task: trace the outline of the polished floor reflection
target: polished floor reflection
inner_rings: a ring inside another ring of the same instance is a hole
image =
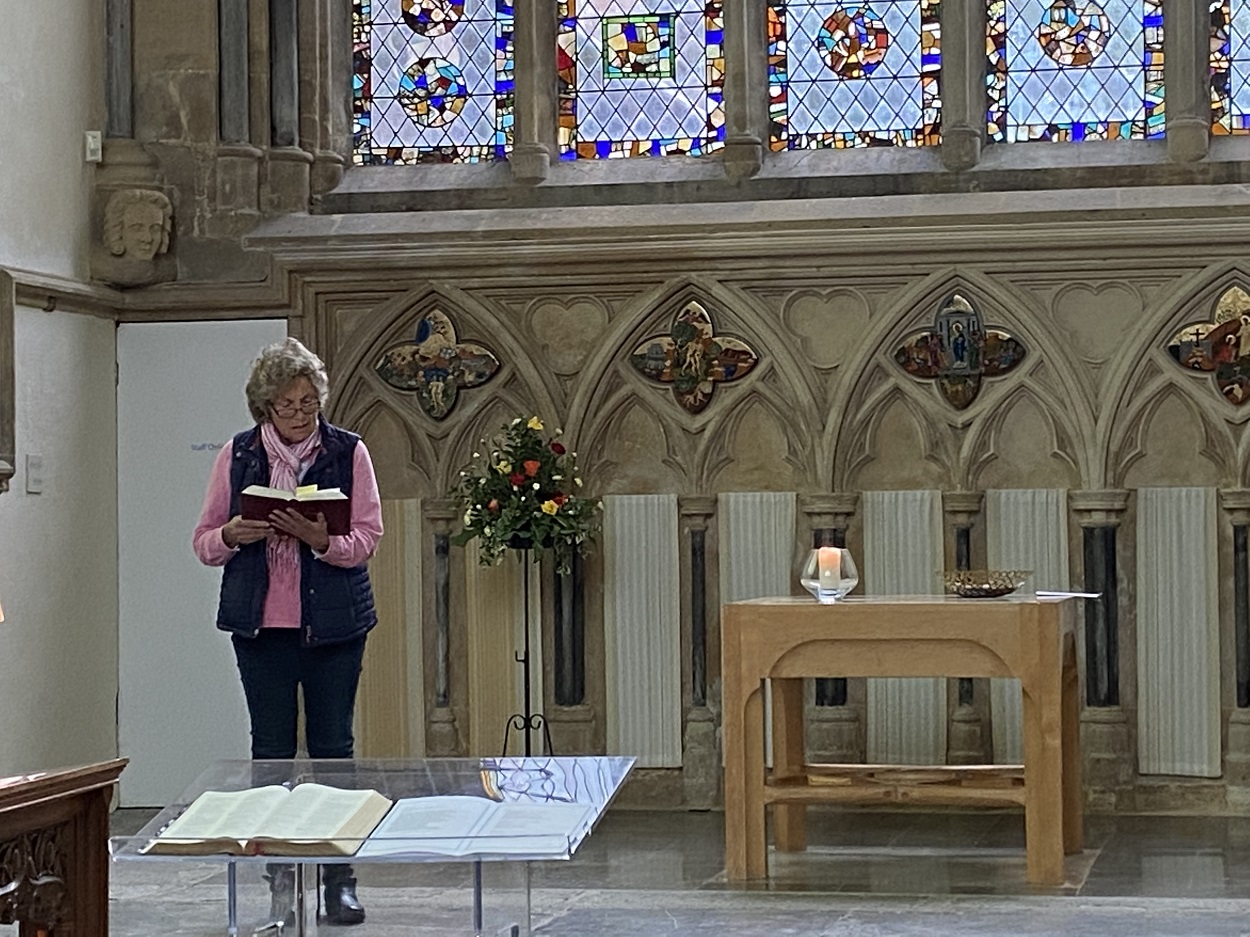
[[[1040,888],[1026,883],[1022,815],[1010,813],[870,813],[812,809],[808,850],[802,854],[770,854],[770,881],[735,887],[724,882],[722,814],[674,813],[613,809],[571,862],[535,864],[530,875],[534,933],[554,937],[657,934],[778,935],[1013,935],[1072,934],[1177,937],[1184,935],[1250,935],[1250,818],[1184,817],[1089,817],[1086,826],[1086,852],[1067,861],[1067,881],[1062,887]],[[196,937],[226,933],[223,866],[200,862],[169,865],[133,863],[113,867],[111,916],[113,937],[146,937],[156,934]],[[349,930],[322,925],[318,932],[361,936],[472,934],[471,867],[463,864],[360,867],[360,893],[370,915],[365,924]],[[487,864],[483,934],[507,933],[506,924],[524,917],[524,877],[519,869]],[[258,868],[241,871],[240,933],[248,934],[267,904]],[[139,828],[148,814],[121,810],[113,820],[118,833]]]

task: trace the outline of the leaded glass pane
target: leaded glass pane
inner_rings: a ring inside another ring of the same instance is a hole
[[[1209,0],[1211,39],[1211,61],[1212,129],[1215,134],[1250,134],[1250,0]]]
[[[559,125],[561,157],[567,159],[706,154],[724,145],[722,13],[721,0],[562,0],[559,4],[560,27],[557,54],[560,106]]]
[[[940,49],[939,0],[873,0],[867,3],[830,3],[817,0],[774,0],[768,11],[771,146],[774,150],[871,146],[920,146],[940,143]]]
[[[987,45],[988,133],[992,142],[1140,139],[1163,137],[1165,128],[1163,63],[1164,55],[1163,0],[989,0]]]
[[[357,164],[405,164],[425,162],[475,162],[505,159],[511,150],[513,130],[513,0],[353,0],[353,78],[354,158]]]

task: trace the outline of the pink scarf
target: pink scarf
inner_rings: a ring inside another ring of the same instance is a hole
[[[291,491],[295,489],[304,473],[313,461],[320,444],[320,427],[302,441],[292,446],[284,442],[272,422],[267,421],[261,424],[262,441],[270,463],[269,487]],[[268,565],[271,571],[280,570],[288,576],[297,575],[299,567],[298,541],[293,537],[282,534],[270,539],[267,546]]]

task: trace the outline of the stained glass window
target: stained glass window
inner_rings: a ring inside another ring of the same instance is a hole
[[[775,0],[768,9],[768,23],[771,145],[774,150],[868,146],[920,146],[940,143],[940,51],[939,0],[883,0],[831,4],[824,0]]]
[[[1245,0],[1209,0],[1211,39],[1211,60],[1212,129],[1215,134],[1250,134],[1250,3]]]
[[[1165,129],[1163,60],[1164,56],[1163,0],[989,0],[987,131],[992,142],[1140,139],[1162,137]]]
[[[354,157],[356,164],[403,164],[425,162],[474,162],[504,159],[511,150],[513,125],[513,0],[353,0],[353,85]]]
[[[723,22],[721,0],[561,0],[558,50],[560,151],[563,159],[706,154],[724,145],[723,89],[724,64],[722,40]]]

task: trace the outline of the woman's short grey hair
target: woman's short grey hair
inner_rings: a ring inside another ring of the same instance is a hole
[[[316,391],[320,404],[324,408],[328,395],[328,378],[323,361],[295,338],[289,338],[265,347],[254,361],[245,388],[245,393],[250,413],[259,424],[270,419],[269,407],[278,396],[296,380],[301,377],[307,378]]]

